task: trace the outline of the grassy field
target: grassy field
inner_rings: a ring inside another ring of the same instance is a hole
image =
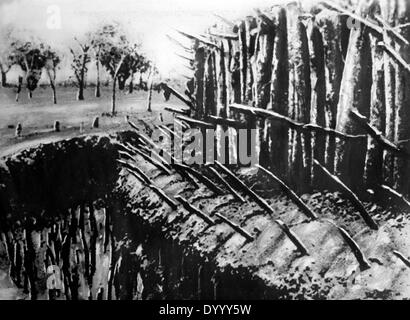
[[[0,157],[37,143],[44,143],[83,134],[105,131],[114,131],[129,128],[124,115],[129,115],[131,119],[136,118],[155,121],[165,105],[181,106],[180,102],[173,97],[165,103],[162,93],[153,92],[152,101],[152,112],[147,112],[147,91],[135,91],[131,94],[124,92],[117,92],[117,115],[113,117],[105,115],[111,111],[111,93],[110,88],[102,87],[102,97],[95,99],[94,88],[88,87],[85,91],[85,101],[76,101],[76,88],[68,87],[57,87],[57,93],[58,105],[52,103],[51,89],[47,87],[40,87],[33,93],[33,97],[30,101],[25,90],[21,91],[19,101],[15,102],[15,88],[0,88]],[[15,137],[15,128],[18,122],[23,126],[22,137]],[[57,119],[61,125],[61,133],[53,132],[53,125]],[[100,126],[97,130],[91,128],[93,120],[98,115]],[[164,120],[169,120],[171,115],[167,112],[163,112]]]

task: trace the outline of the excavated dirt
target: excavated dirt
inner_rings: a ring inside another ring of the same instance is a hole
[[[24,151],[3,159],[0,168],[0,212],[2,233],[14,228],[13,223],[18,223],[29,217],[44,222],[44,226],[55,217],[67,214],[68,210],[86,201],[104,200],[102,207],[113,206],[112,227],[116,242],[112,247],[114,254],[106,253],[104,271],[99,272],[100,279],[92,286],[93,296],[97,295],[98,284],[105,275],[109,278],[109,261],[127,272],[113,278],[116,298],[135,298],[135,290],[145,287],[145,293],[138,298],[210,298],[363,299],[406,299],[410,297],[410,268],[392,252],[398,250],[405,257],[410,257],[410,250],[407,244],[410,234],[410,225],[407,214],[395,209],[387,209],[369,202],[365,206],[380,226],[378,231],[371,230],[363,221],[348,201],[336,192],[320,192],[302,197],[320,218],[311,222],[292,201],[278,191],[274,183],[251,170],[237,172],[250,186],[254,180],[253,188],[268,201],[276,214],[271,217],[249,198],[245,204],[237,203],[228,192],[224,195],[216,195],[204,185],[195,188],[175,173],[168,176],[141,158],[136,157],[138,167],[150,177],[153,183],[171,197],[179,194],[216,222],[209,226],[200,216],[190,213],[181,206],[175,211],[155,193],[126,170],[119,167],[116,161],[118,157],[117,141],[133,141],[134,135],[125,132],[114,136],[88,136],[41,145],[37,148]],[[274,220],[279,219],[286,223],[308,250],[309,255],[302,255]],[[357,243],[370,268],[361,268],[356,254],[335,225],[344,228]],[[214,215],[217,211],[255,237],[253,242],[248,240]],[[80,290],[80,295],[86,298],[87,290]],[[143,285],[133,279],[143,277]],[[127,289],[127,283],[132,283],[135,288]]]

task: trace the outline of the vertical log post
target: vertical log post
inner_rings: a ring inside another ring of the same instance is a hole
[[[361,23],[360,26],[351,30],[348,51],[346,56],[345,67],[342,80],[337,113],[337,117],[336,130],[349,134],[359,134],[364,132],[350,117],[350,110],[357,109],[362,114],[369,118],[370,108],[371,86],[372,70],[371,51],[369,29]],[[360,140],[356,141],[350,140],[345,142],[337,138],[335,168],[336,174],[354,191],[359,190],[363,185],[364,168],[366,153],[366,144]]]

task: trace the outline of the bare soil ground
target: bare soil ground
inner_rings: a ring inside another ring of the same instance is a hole
[[[152,112],[147,112],[147,91],[135,91],[131,94],[124,92],[117,92],[117,117],[112,117],[107,115],[111,110],[111,93],[110,88],[102,87],[102,95],[99,99],[94,97],[94,88],[88,87],[85,92],[85,101],[76,101],[76,88],[66,87],[59,87],[57,91],[58,105],[52,104],[50,88],[46,87],[40,87],[34,93],[33,98],[29,100],[26,91],[21,91],[19,102],[15,102],[15,88],[0,88],[0,157],[20,150],[39,143],[47,143],[88,133],[94,133],[104,131],[114,131],[125,129],[129,127],[125,120],[125,114],[132,118],[149,119],[155,119],[162,110],[165,105],[181,105],[173,96],[169,101],[165,102],[161,93],[154,92],[152,102]],[[18,123],[22,124],[23,129],[21,138],[15,137],[15,128]],[[53,131],[53,125],[57,119],[61,125],[61,132],[57,133]],[[97,116],[99,116],[99,129],[91,129],[93,120]],[[170,119],[170,114],[164,111],[163,115],[165,120]]]

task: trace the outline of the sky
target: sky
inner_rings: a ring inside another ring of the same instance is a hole
[[[47,41],[51,45],[62,48],[71,44],[74,36],[78,37],[105,21],[120,21],[131,37],[141,41],[147,54],[153,59],[162,74],[166,75],[177,70],[181,70],[183,61],[174,52],[178,50],[167,38],[167,34],[175,35],[175,29],[200,33],[217,20],[214,13],[233,19],[242,17],[257,7],[266,7],[280,0],[145,0],[0,0],[0,27],[11,23],[21,29],[25,29]]]

